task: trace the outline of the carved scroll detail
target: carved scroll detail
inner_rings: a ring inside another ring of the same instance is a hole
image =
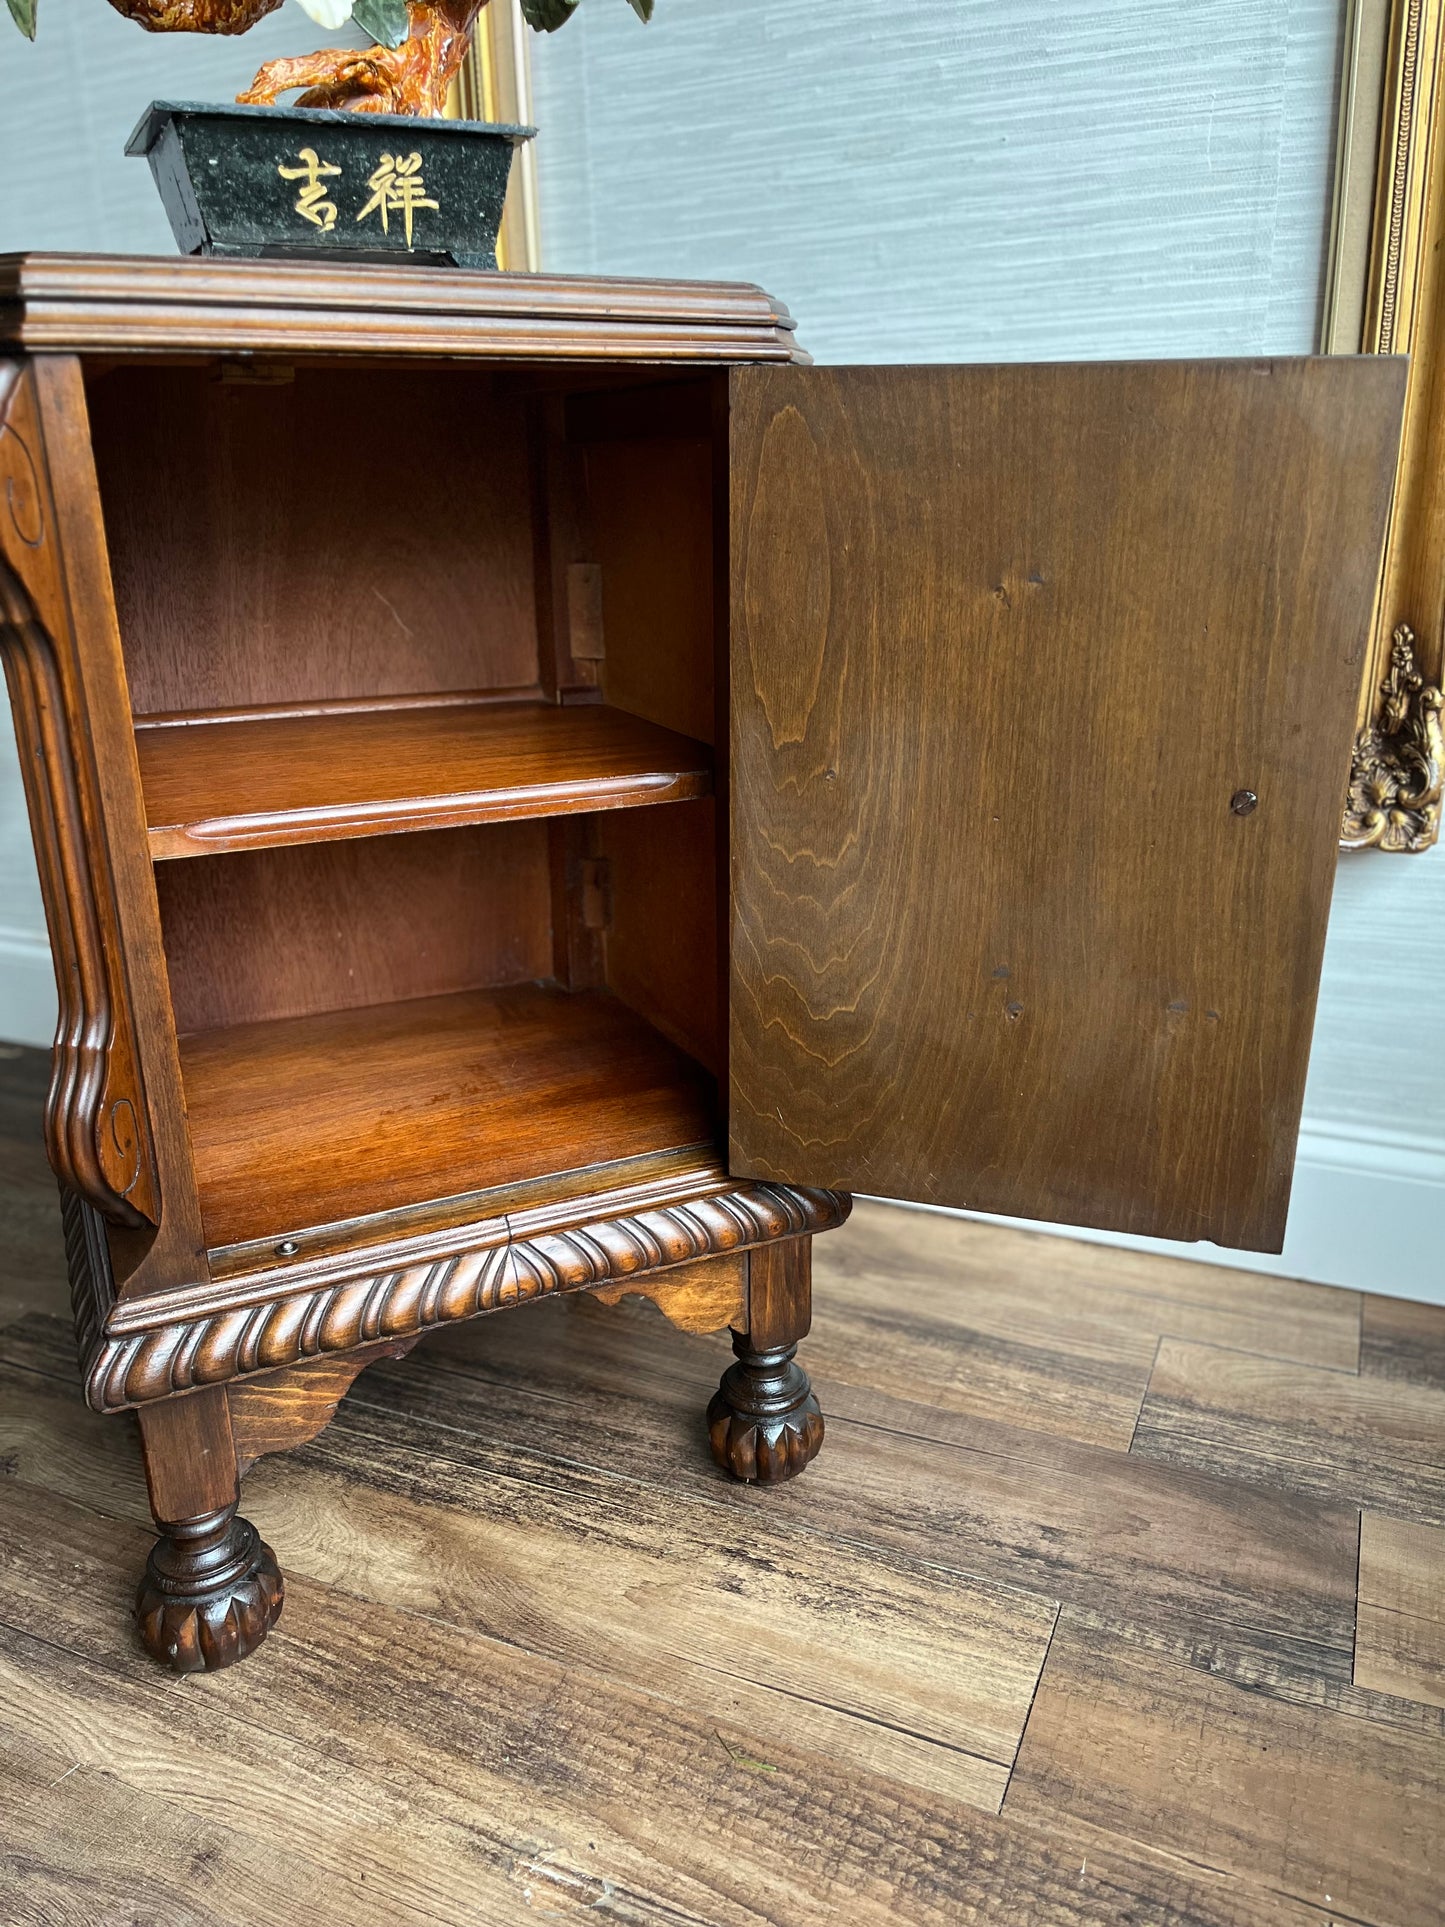
[[[1381,686],[1382,706],[1379,719],[1360,732],[1355,743],[1341,842],[1346,849],[1378,848],[1392,853],[1418,853],[1432,846],[1439,836],[1445,760],[1445,734],[1441,734],[1445,696],[1439,687],[1426,684],[1415,660],[1415,634],[1403,623],[1393,633],[1389,673]]]
[[[61,1190],[62,1225],[77,1341],[83,1370],[102,1345],[106,1318],[115,1299],[114,1281],[102,1220],[94,1207],[62,1183]]]
[[[55,634],[36,606],[42,597],[64,608],[37,456],[13,418],[25,379],[11,363],[0,368],[0,490],[7,512],[0,520],[0,650],[8,683],[55,966],[60,1007],[45,1125],[49,1158],[61,1182],[115,1221],[135,1226],[158,1222],[157,1186],[129,1026],[118,1016],[119,943],[107,938],[101,900],[108,886],[96,877],[97,854],[87,839],[81,775],[74,754]]]
[[[823,1231],[844,1221],[852,1204],[844,1194],[749,1183],[727,1191],[381,1273],[330,1281],[314,1288],[125,1334],[95,1333],[85,1363],[87,1398],[96,1410],[112,1410],[294,1364],[303,1359],[396,1339],[548,1294],[579,1290],[771,1240]]]

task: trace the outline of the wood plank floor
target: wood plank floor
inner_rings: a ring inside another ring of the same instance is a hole
[[[829,1421],[828,1443],[804,1479],[772,1493],[732,1486],[710,1466],[699,1422],[726,1344],[678,1334],[645,1304],[544,1303],[459,1328],[367,1373],[314,1445],[254,1469],[244,1505],[289,1575],[284,1618],[253,1661],[213,1678],[175,1680],[143,1658],[128,1624],[129,1596],[150,1538],[131,1420],[95,1417],[79,1400],[53,1189],[38,1145],[43,1059],[0,1047],[0,1922],[28,1927],[373,1927],[596,1919],[685,1927],[1003,1923],[1005,1927],[1438,1927],[1445,1909],[1445,1311],[867,1205],[817,1246],[816,1324],[805,1351]]]

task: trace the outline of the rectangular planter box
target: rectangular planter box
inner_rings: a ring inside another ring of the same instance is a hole
[[[185,254],[326,259],[404,258],[429,265],[495,269],[495,252],[514,149],[536,131],[526,127],[318,109],[153,102],[127,143],[126,153],[148,158],[179,248]]]

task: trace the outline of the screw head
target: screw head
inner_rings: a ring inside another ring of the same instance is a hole
[[[1240,789],[1234,793],[1230,800],[1230,809],[1235,815],[1244,816],[1252,813],[1257,806],[1259,800],[1256,793],[1248,789]]]
[[[289,1238],[277,1244],[275,1248],[276,1255],[283,1257],[288,1257],[298,1254],[300,1247],[298,1241]]]

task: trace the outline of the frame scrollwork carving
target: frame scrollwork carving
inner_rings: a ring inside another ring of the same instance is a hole
[[[1394,631],[1389,672],[1381,685],[1382,706],[1378,722],[1369,723],[1356,740],[1341,845],[1348,849],[1376,848],[1395,853],[1418,853],[1430,847],[1439,836],[1445,744],[1442,722],[1445,696],[1437,685],[1427,684],[1416,663],[1414,637],[1407,624]]]
[[[45,1126],[48,1155],[61,1183],[115,1222],[140,1228],[159,1220],[158,1189],[137,1060],[126,1009],[125,983],[109,888],[85,825],[90,804],[73,746],[85,733],[68,726],[62,655],[66,608],[45,481],[38,424],[25,366],[0,363],[0,586],[0,648],[10,695],[56,973],[59,1008]]]

